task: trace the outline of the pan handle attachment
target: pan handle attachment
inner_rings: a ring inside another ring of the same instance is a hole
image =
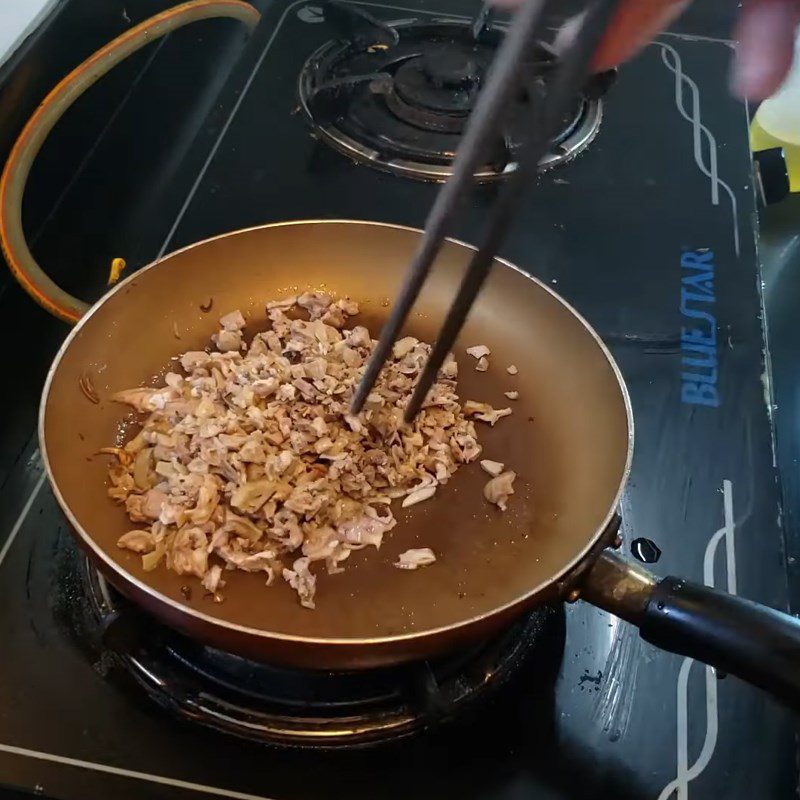
[[[762,688],[790,707],[800,711],[800,620],[790,615],[739,597],[676,577],[667,577],[659,581],[647,571],[609,551],[604,551],[586,577],[580,594],[584,599],[638,626],[643,639],[662,649],[693,658]]]

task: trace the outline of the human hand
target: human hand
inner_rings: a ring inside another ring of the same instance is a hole
[[[773,93],[782,82],[790,68],[793,60],[795,32],[800,22],[800,0],[745,0],[734,35],[739,42],[730,83],[734,92],[743,98],[762,99]],[[624,0],[596,56],[595,67],[599,70],[608,69],[631,57],[677,17],[691,0]],[[557,41],[566,42],[575,30],[580,20],[572,20],[562,29]],[[523,0],[494,0],[498,6],[515,7]]]
[[[738,44],[732,79],[732,87],[735,93],[744,98],[760,100],[774,93],[783,81],[792,66],[796,31],[800,21],[800,0],[746,0],[741,11],[735,34]]]

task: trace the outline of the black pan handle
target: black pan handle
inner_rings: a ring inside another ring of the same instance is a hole
[[[696,659],[766,690],[788,705],[800,711],[800,619],[740,597],[675,577],[666,577],[655,586],[639,625],[642,638],[660,648]]]
[[[650,572],[610,551],[603,551],[584,578],[579,595],[592,603],[637,625],[643,639],[662,649],[693,658],[762,688],[793,709],[800,711],[800,621],[792,616],[743,598],[675,577],[668,577],[658,581]]]

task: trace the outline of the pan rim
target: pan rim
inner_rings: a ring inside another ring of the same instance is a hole
[[[118,574],[139,591],[149,595],[175,612],[186,615],[213,628],[235,631],[246,636],[306,645],[350,647],[357,645],[383,646],[407,641],[423,639],[466,628],[525,604],[549,586],[557,583],[574,570],[591,552],[610,524],[616,513],[629,477],[633,458],[634,422],[629,392],[616,360],[597,332],[575,308],[546,284],[506,259],[495,257],[495,262],[534,282],[572,314],[592,338],[608,362],[618,383],[625,408],[627,428],[626,457],[617,490],[607,513],[583,549],[557,573],[521,595],[500,606],[472,617],[439,627],[384,636],[369,637],[331,638],[291,634],[251,627],[224,620],[197,610],[156,590],[126,570],[103,550],[76,519],[56,483],[49,460],[45,438],[46,407],[51,385],[62,358],[77,335],[104,303],[142,275],[174,257],[211,242],[264,229],[304,225],[363,225],[400,230],[422,235],[423,231],[412,226],[369,220],[324,218],[292,220],[261,224],[226,232],[192,243],[156,259],[130,275],[96,301],[71,330],[60,347],[48,371],[41,395],[38,417],[39,448],[51,490],[72,528],[87,548],[114,573]],[[477,247],[452,237],[446,240],[474,252]]]

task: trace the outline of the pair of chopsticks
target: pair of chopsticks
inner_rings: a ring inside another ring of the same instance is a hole
[[[406,423],[416,417],[486,278],[495,256],[507,232],[527,179],[537,168],[561,119],[582,87],[590,68],[592,59],[620,0],[594,0],[583,14],[579,29],[562,55],[547,90],[542,79],[524,75],[524,64],[544,33],[544,10],[547,0],[526,0],[517,12],[490,69],[454,159],[452,174],[439,191],[426,222],[425,230],[410,266],[406,279],[352,401],[352,413],[359,413],[371,391],[401,329],[422,288],[450,228],[460,201],[467,192],[491,142],[498,133],[516,93],[526,87],[531,98],[527,128],[530,132],[520,149],[517,168],[503,184],[491,209],[482,242],[470,261],[459,289],[404,413]]]

